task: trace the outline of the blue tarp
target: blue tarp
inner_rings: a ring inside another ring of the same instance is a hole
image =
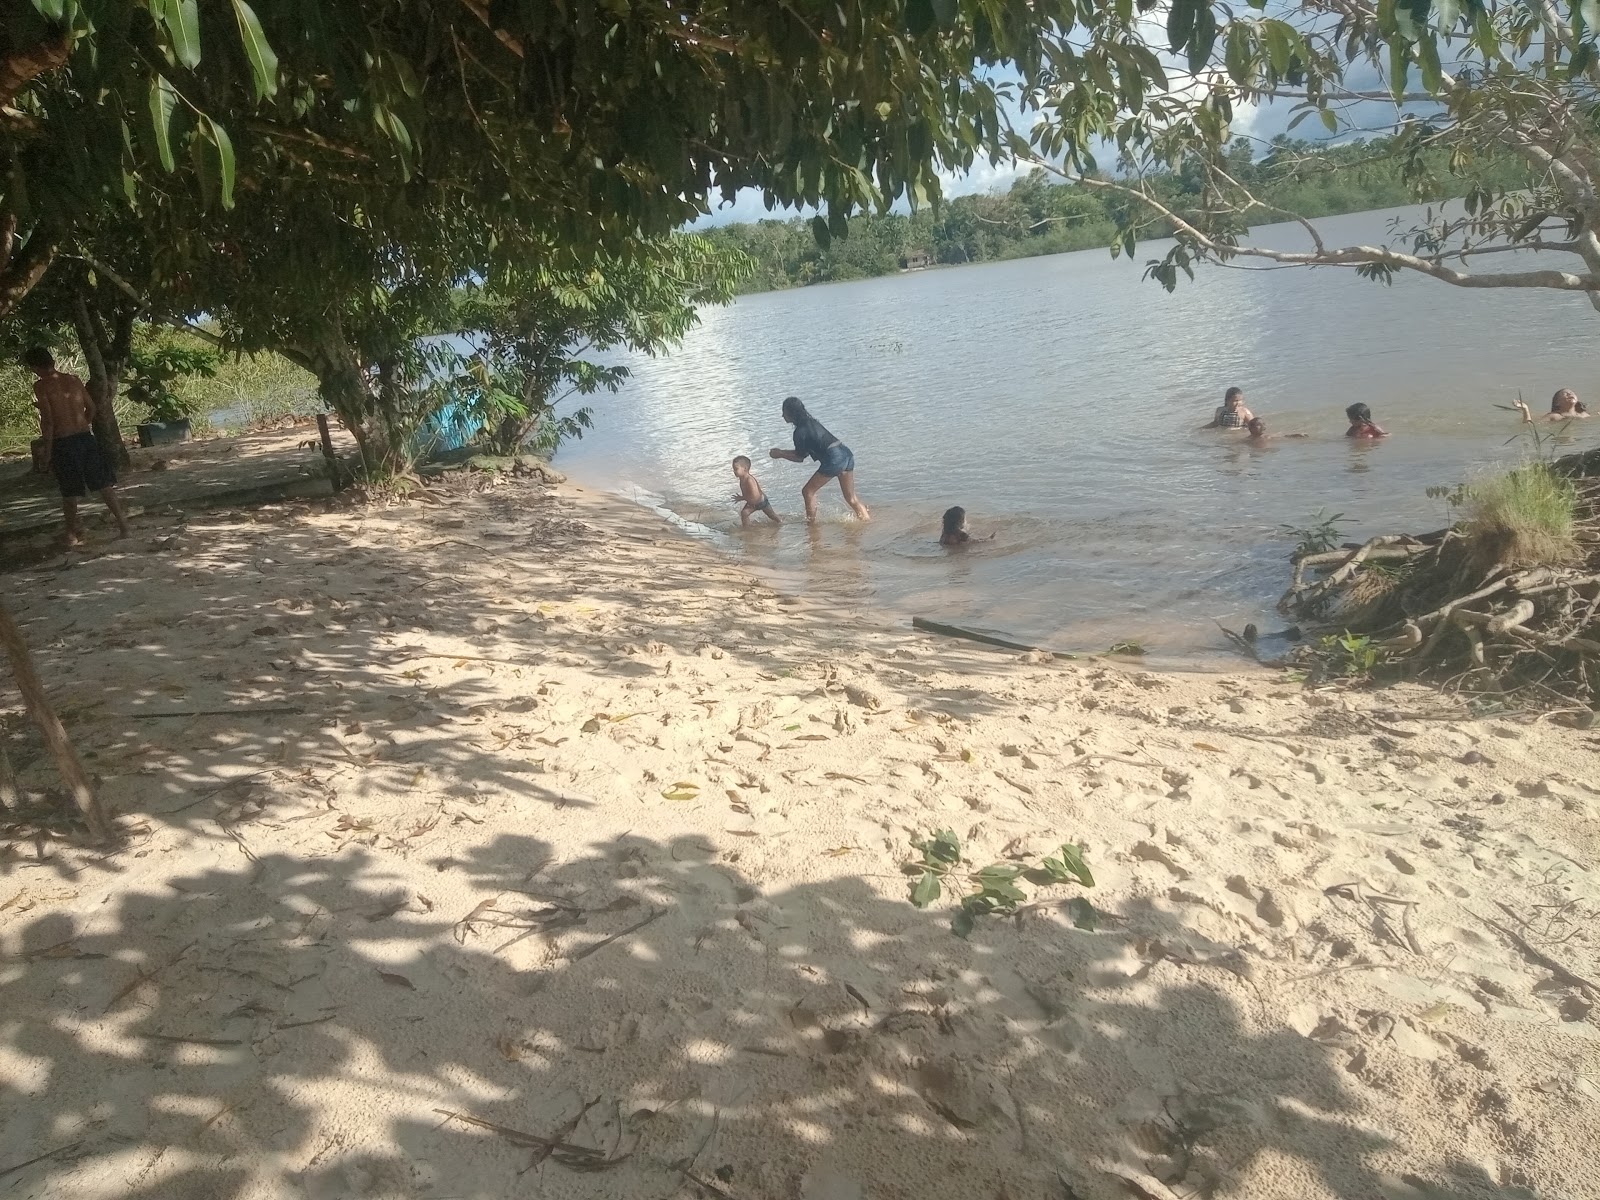
[[[415,440],[415,449],[423,457],[461,449],[472,443],[482,433],[483,423],[481,419],[471,414],[466,404],[453,400],[444,406],[424,423]]]

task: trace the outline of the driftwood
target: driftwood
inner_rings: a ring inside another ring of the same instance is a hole
[[[1038,647],[977,631],[933,621],[922,617],[913,617],[912,626],[921,631],[959,639],[972,641],[997,648],[1022,652],[1035,652],[1046,653],[1060,659],[1074,659],[1079,656],[1070,653],[1044,650]]]
[[[0,604],[0,640],[30,717],[41,731],[48,750],[82,815],[91,837],[98,842],[109,841],[113,833],[111,823],[99,798],[94,791],[63,726],[52,705],[34,666],[28,649],[19,629],[4,606]]]

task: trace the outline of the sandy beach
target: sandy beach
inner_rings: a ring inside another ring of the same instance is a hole
[[[1156,674],[1128,664],[986,650],[779,594],[641,511],[596,493],[482,477],[478,491],[390,508],[331,500],[138,519],[134,537],[4,576],[5,593],[81,751],[130,838],[104,856],[55,840],[0,845],[0,1195],[81,1200],[268,1200],[717,1197],[721,1200],[1112,1200],[1129,1196],[1379,1200],[1600,1197],[1600,734],[1530,717],[1466,720],[1451,698],[1420,688],[1311,690],[1280,673]],[[967,941],[952,934],[949,903],[913,908],[903,867],[933,830],[953,829],[975,868],[1080,842],[1098,886],[1035,887],[1019,916],[982,918]],[[25,791],[59,786],[9,689],[3,727]],[[1077,928],[1078,897],[1094,902],[1098,928]]]

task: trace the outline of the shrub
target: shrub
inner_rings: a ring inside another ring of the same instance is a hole
[[[1544,463],[1534,462],[1470,485],[1465,494],[1463,532],[1467,540],[1468,562],[1473,571],[1489,571],[1498,565],[1513,566],[1558,565],[1575,561],[1581,554],[1575,531],[1575,511],[1578,497],[1574,484]]]

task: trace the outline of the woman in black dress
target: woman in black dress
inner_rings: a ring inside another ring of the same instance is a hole
[[[809,413],[798,397],[790,396],[783,401],[782,410],[783,419],[794,426],[794,449],[772,448],[769,452],[771,458],[803,463],[808,458],[816,460],[819,468],[801,489],[807,521],[816,521],[816,495],[832,479],[837,478],[844,499],[861,521],[870,521],[870,513],[856,494],[853,478],[854,460],[852,452]]]

